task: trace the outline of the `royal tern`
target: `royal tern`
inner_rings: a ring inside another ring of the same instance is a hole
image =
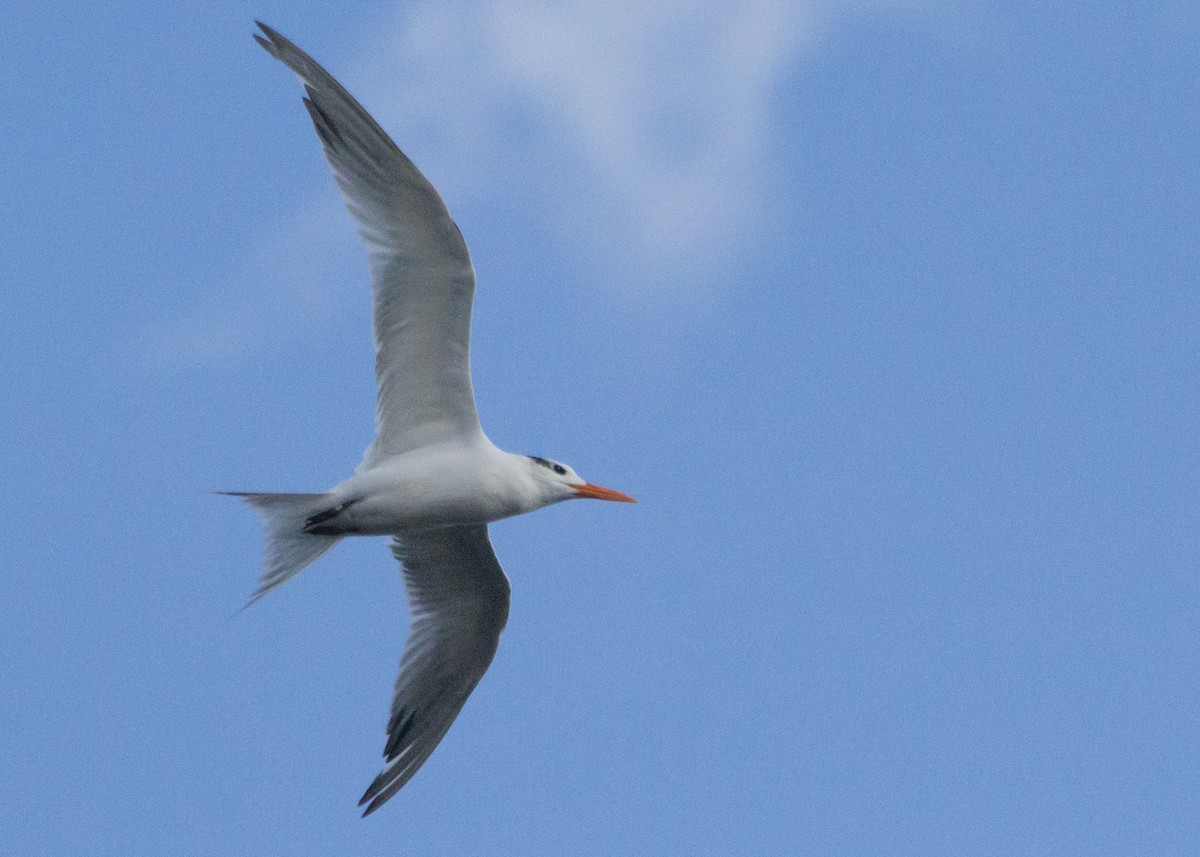
[[[306,91],[305,104],[346,205],[366,245],[373,288],[373,324],[376,349],[377,435],[352,477],[319,494],[236,493],[260,515],[266,534],[265,571],[250,603],[284,583],[349,535],[391,535],[393,553],[401,565],[411,616],[387,727],[386,765],[359,801],[369,815],[404,786],[431,754],[492,661],[509,609],[510,586],[489,542],[488,523],[573,498],[635,502],[625,494],[585,482],[571,467],[539,457],[502,452],[484,435],[477,416],[469,370],[469,331],[475,275],[464,239],[437,192],[357,101],[311,57],[273,29],[259,22],[255,40],[298,75]]]

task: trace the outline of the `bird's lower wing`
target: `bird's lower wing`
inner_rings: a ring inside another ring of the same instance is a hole
[[[359,805],[368,804],[363,815],[370,814],[403,787],[435,749],[492,661],[509,611],[510,585],[492,549],[484,524],[427,531],[395,538],[392,549],[402,567],[412,620],[395,687],[384,757],[388,764],[364,794]]]
[[[259,23],[265,37],[255,36],[261,45],[294,72],[306,87],[305,103],[338,186],[368,250],[373,289],[377,385],[377,437],[365,455],[361,469],[369,468],[385,458],[438,442],[480,432],[469,371],[469,332],[475,277],[466,244],[437,191],[353,97],[311,57],[272,28]]]

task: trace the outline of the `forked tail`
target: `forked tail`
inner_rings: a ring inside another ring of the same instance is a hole
[[[264,572],[255,591],[247,605],[256,601],[297,574],[333,547],[340,539],[341,535],[315,534],[305,531],[306,521],[329,508],[332,499],[326,494],[266,493],[224,492],[230,496],[242,497],[261,518],[266,538]]]

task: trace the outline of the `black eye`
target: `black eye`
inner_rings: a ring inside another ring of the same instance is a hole
[[[562,475],[566,475],[566,468],[561,465],[556,463],[552,466],[555,473]]]

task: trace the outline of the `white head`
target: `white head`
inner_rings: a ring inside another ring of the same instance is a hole
[[[580,477],[570,466],[536,456],[525,456],[529,466],[530,475],[547,505],[569,499],[588,498],[621,502],[636,503],[632,497],[617,491],[588,483]]]

